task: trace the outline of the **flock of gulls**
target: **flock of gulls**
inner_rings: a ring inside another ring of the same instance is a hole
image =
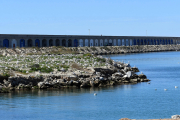
[[[96,94],[98,93],[94,93],[94,96],[98,95]],[[175,86],[175,88],[178,88],[178,86]],[[164,89],[164,91],[167,91],[167,89]],[[146,83],[149,84],[150,84],[150,82]],[[155,91],[157,90],[156,88]]]
[[[167,91],[166,87],[164,90],[165,91]],[[175,86],[175,88],[178,88],[178,86]],[[157,90],[156,88],[155,91]],[[148,84],[150,84],[149,82]]]
[[[178,88],[178,86],[175,86],[175,88]],[[167,91],[167,89],[164,89],[164,91]],[[157,89],[156,88],[156,90],[157,90]]]
[[[164,90],[165,91],[167,91],[166,87]],[[178,86],[175,86],[175,88],[178,88]],[[150,84],[150,82],[146,83],[149,84]],[[157,90],[156,88],[155,91]]]

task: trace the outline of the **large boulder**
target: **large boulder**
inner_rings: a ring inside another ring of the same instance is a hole
[[[142,74],[140,74],[137,76],[141,79],[147,79],[146,75]]]
[[[115,79],[113,80],[121,78],[123,76],[122,73],[118,72],[117,72],[113,74],[112,75],[112,79]]]
[[[132,71],[128,71],[126,74],[128,78],[131,78],[133,74],[133,72]]]
[[[127,71],[131,71],[131,68],[129,67],[124,67],[124,71],[127,72]]]
[[[94,73],[96,70],[92,67],[87,67],[87,69],[90,73]]]
[[[68,78],[68,80],[76,80],[74,81],[78,80],[78,76],[76,75],[70,75]]]
[[[44,89],[47,88],[44,82],[40,82],[39,81],[38,86],[40,89]]]
[[[133,67],[132,69],[131,67],[131,71],[135,72],[139,72],[139,69],[137,67]]]
[[[2,90],[3,86],[0,85],[0,90]]]
[[[101,72],[103,74],[112,74],[118,71],[116,69],[106,68],[95,68],[93,69],[97,72]]]
[[[79,86],[82,87],[90,87],[90,81],[83,81],[83,83]]]
[[[138,79],[130,79],[130,82],[135,83],[139,82],[138,81]]]
[[[3,81],[5,86],[8,87],[10,86],[10,82],[4,79]]]
[[[101,77],[98,79],[103,80],[104,80],[104,77]]]
[[[91,80],[90,82],[90,86],[93,87],[94,87],[94,81]]]

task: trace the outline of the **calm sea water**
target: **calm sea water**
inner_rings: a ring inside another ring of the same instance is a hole
[[[180,114],[180,52],[160,52],[158,53],[144,53],[138,54],[116,55],[106,56],[116,60],[127,62],[129,61],[132,66],[136,65],[140,70],[142,72],[151,80],[151,84],[144,83],[140,83],[133,85],[124,85],[113,87],[82,89],[66,89],[49,91],[45,90],[35,91],[25,91],[15,92],[7,94],[0,94],[0,119],[5,120],[13,119],[14,120],[30,120],[34,119],[41,120],[57,120],[55,119],[64,120],[116,120],[127,117],[133,119],[169,118],[173,115]],[[94,96],[94,93],[97,93],[97,96]],[[175,88],[175,86],[179,86],[179,88]],[[165,88],[168,91],[164,91]]]

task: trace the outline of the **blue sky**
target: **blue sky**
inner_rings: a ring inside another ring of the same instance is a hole
[[[91,35],[106,35],[129,36],[146,36],[146,30],[148,36],[180,36],[180,0],[0,0],[0,34],[42,34],[65,35],[89,35],[89,29]]]

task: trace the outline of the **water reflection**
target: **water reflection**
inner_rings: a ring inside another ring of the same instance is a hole
[[[117,89],[117,86],[109,86],[105,87],[98,87],[82,88],[70,88],[54,89],[44,89],[38,90],[40,89],[34,90],[19,90],[11,92],[12,93],[2,94],[0,96],[0,100],[9,100],[15,98],[13,97],[18,97],[22,99],[25,98],[29,97],[33,97],[33,99],[36,99],[38,97],[57,96],[67,96],[65,95],[77,96],[82,94],[85,93],[93,94],[99,92],[108,90],[109,91]]]

